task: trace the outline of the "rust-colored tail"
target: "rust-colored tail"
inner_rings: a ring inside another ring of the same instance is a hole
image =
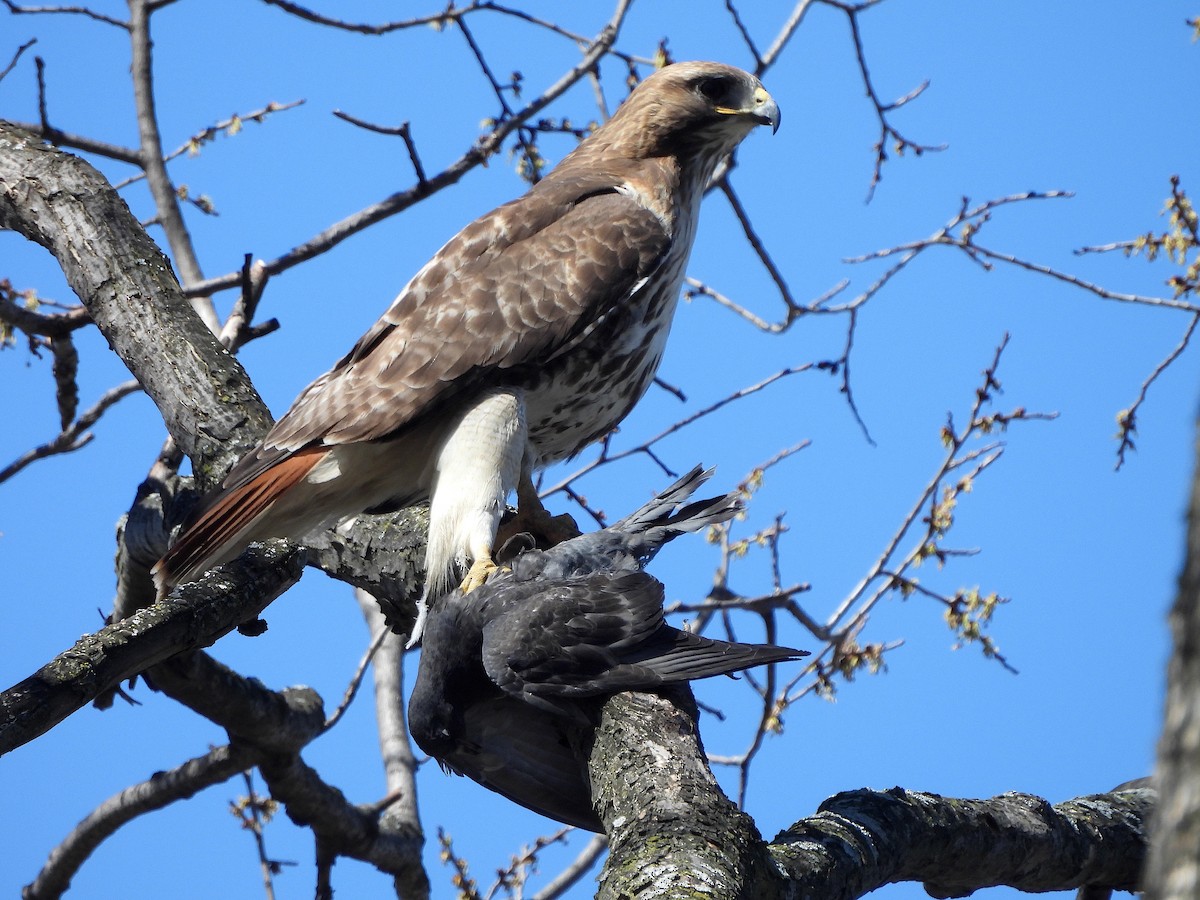
[[[290,537],[284,526],[277,535],[270,529],[260,534],[253,528],[287,492],[303,481],[329,451],[322,447],[311,447],[283,457],[268,466],[243,483],[224,486],[207,498],[199,510],[185,526],[179,537],[152,569],[159,599],[167,595],[176,584],[194,579],[211,567],[236,557],[251,541],[274,537]]]

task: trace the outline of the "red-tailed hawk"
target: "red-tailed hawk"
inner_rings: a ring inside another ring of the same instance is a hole
[[[160,594],[239,554],[250,542],[271,537],[300,537],[322,523],[361,513],[393,510],[430,499],[426,598],[448,590],[469,560],[468,587],[481,583],[494,565],[490,558],[506,497],[516,487],[519,511],[542,511],[529,475],[535,467],[570,456],[609,432],[644,394],[659,364],[695,233],[702,192],[718,164],[755,126],[779,127],[779,108],[755,76],[712,61],[672,64],[647,77],[608,120],[525,195],[474,221],[448,242],[411,280],[384,315],[332,369],[308,386],[255,450],[241,460],[153,570]]]

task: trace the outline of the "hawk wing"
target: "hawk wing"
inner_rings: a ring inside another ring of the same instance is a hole
[[[226,478],[225,487],[243,485],[286,456],[304,448],[383,439],[459,395],[471,393],[505,371],[518,375],[523,367],[535,367],[560,354],[636,292],[671,247],[667,225],[612,173],[598,172],[542,181],[523,197],[502,206],[462,229],[409,283],[389,309],[330,371],[311,383],[266,437],[259,449],[242,460]]]

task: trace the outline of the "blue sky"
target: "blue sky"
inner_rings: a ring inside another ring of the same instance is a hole
[[[883,601],[862,639],[905,642],[887,656],[887,673],[842,686],[834,703],[807,698],[789,711],[784,735],[769,740],[753,772],[747,806],[768,837],[841,789],[899,786],[973,798],[1019,789],[1060,801],[1148,773],[1153,761],[1168,644],[1165,620],[1181,558],[1200,355],[1190,350],[1156,382],[1139,416],[1138,451],[1115,473],[1115,419],[1188,325],[1179,313],[1113,303],[1025,271],[981,268],[944,248],[927,253],[863,308],[855,338],[853,391],[874,443],[867,442],[828,375],[799,374],[663,443],[660,454],[677,470],[716,464],[715,490],[726,490],[779,449],[807,439],[812,445],[770,472],[741,534],[785,514],[783,582],[811,582],[804,606],[819,619],[835,607],[877,555],[942,458],[938,432],[950,410],[960,422],[1001,337],[1009,332],[997,407],[1058,412],[1056,421],[1020,423],[1004,436],[1006,454],[963,501],[949,544],[982,552],[920,576],[943,591],[976,585],[1009,597],[990,632],[1019,675],[954,644],[936,604],[918,597]],[[1169,265],[1072,251],[1166,227],[1159,215],[1172,173],[1200,192],[1195,153],[1200,127],[1184,110],[1200,61],[1185,20],[1198,11],[1186,3],[1088,5],[889,0],[862,17],[863,41],[879,93],[890,100],[929,80],[930,89],[894,117],[906,137],[948,150],[889,161],[872,203],[865,203],[878,124],[864,96],[843,16],[815,7],[765,82],[784,110],[778,135],[754,134],[741,149],[734,185],[797,298],[812,299],[847,277],[862,291],[883,269],[842,260],[933,234],[968,196],[976,202],[1030,190],[1072,190],[1075,198],[1015,205],[997,212],[979,243],[1124,291],[1163,296]],[[495,106],[460,34],[421,29],[377,39],[325,33],[263,5],[178,3],[154,19],[160,118],[168,148],[229,114],[303,98],[306,104],[171,164],[175,180],[213,198],[219,217],[188,216],[206,275],[235,270],[246,252],[268,259],[414,180],[402,146],[332,119],[333,108],[391,125],[409,119],[427,171],[438,171],[469,147]],[[95,625],[112,598],[113,528],[162,442],[162,425],[148,399],[133,396],[108,414],[83,452],[38,463],[0,487],[0,680],[16,683]],[[270,282],[260,315],[280,318],[282,331],[245,349],[242,361],[276,413],[346,350],[432,252],[467,221],[523,190],[510,165],[502,158],[407,214],[389,220]],[[0,760],[5,856],[0,892],[15,893],[74,824],[108,795],[223,742],[220,730],[140,687],[142,706],[80,712],[42,739]],[[260,897],[253,846],[226,810],[243,787],[231,782],[128,826],[81,870],[75,895],[178,896]],[[783,336],[761,335],[709,301],[682,303],[660,375],[687,392],[687,404],[654,390],[623,426],[617,446],[634,446],[671,421],[782,368],[840,355],[845,320],[806,317]],[[213,653],[273,687],[308,683],[335,705],[368,640],[348,590],[314,573],[269,610],[266,636],[225,638]],[[59,127],[131,146],[136,140],[124,33],[75,17],[3,16],[0,64],[33,35],[46,62],[51,118]],[[444,824],[483,888],[518,848],[554,825],[430,766],[420,775],[434,897],[451,896],[450,873],[437,862],[434,826]],[[665,35],[674,57],[750,61],[719,1],[636,5],[620,38],[622,50],[648,56]],[[768,319],[781,316],[780,301],[736,230],[723,197],[708,198],[690,271]],[[0,354],[0,466],[58,431],[49,365],[17,347]],[[382,794],[370,703],[360,700],[341,725],[304,758],[359,803]],[[578,58],[571,45],[548,43],[529,61],[530,35],[505,19],[478,17],[473,29],[498,74],[519,68],[532,95]],[[591,501],[620,516],[670,479],[638,457],[582,482]],[[671,600],[698,601],[711,581],[714,551],[699,540],[680,540],[653,565]],[[0,276],[52,298],[73,299],[41,248],[0,233]],[[279,897],[310,896],[311,841],[281,818],[266,836],[273,856],[299,862],[278,879]],[[701,721],[710,752],[734,752],[749,738],[737,720],[747,701],[741,685],[703,684],[700,698],[729,712],[730,724]],[[129,376],[95,333],[80,337],[82,404]],[[0,84],[0,117],[28,120],[37,116],[30,56]],[[343,896],[378,895],[387,885],[363,864],[340,860],[334,883]],[[771,41],[790,5],[773,2],[742,10],[760,48]],[[767,556],[753,553],[733,571],[732,586],[749,596],[770,586]],[[567,26],[592,35],[611,12],[607,3],[573,4]],[[581,120],[594,116],[582,87],[551,112]],[[587,841],[577,835],[542,861],[548,877]],[[341,3],[341,14],[379,21],[391,7]],[[890,900],[925,896],[910,884],[881,891]],[[139,215],[150,207],[137,185],[124,194]],[[544,153],[561,157],[567,139],[546,139]],[[113,181],[130,175],[126,166],[99,163]],[[797,629],[780,637],[803,647],[814,643]],[[605,70],[614,99],[622,72]],[[558,3],[526,7],[554,17]]]

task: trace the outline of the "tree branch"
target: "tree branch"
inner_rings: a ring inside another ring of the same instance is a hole
[[[722,795],[705,763],[689,696],[666,697],[622,693],[607,702],[592,746],[590,767],[597,807],[608,829],[612,850],[601,878],[600,897],[638,896],[645,889],[673,896],[700,887],[717,897],[821,896],[825,900],[852,900],[893,881],[918,881],[934,897],[961,897],[986,886],[1003,885],[1036,892],[1091,886],[1134,891],[1148,846],[1147,826],[1157,795],[1152,789],[1140,788],[1078,798],[1054,806],[1032,795],[1011,793],[987,800],[961,800],[895,788],[885,792],[863,790],[839,794],[824,803],[816,815],[796,822],[766,846],[749,818]]]
[[[535,99],[496,126],[442,172],[364,209],[343,219],[279,257],[264,264],[267,275],[275,275],[328,250],[354,234],[384,219],[404,211],[432,194],[456,183],[470,171],[483,164],[495,154],[508,136],[591,72],[612,47],[632,0],[620,0],[609,22],[586,50],[581,61]],[[206,295],[240,285],[240,274],[235,272],[190,285],[186,291],[191,296]]]
[[[255,764],[260,753],[248,747],[228,745],[216,748],[169,771],[156,773],[151,779],[125,789],[107,800],[85,817],[52,852],[35,879],[22,893],[23,900],[39,900],[58,897],[66,891],[78,870],[100,844],[125,824],[144,814],[158,810],[178,800],[189,798],[199,791],[225,781]]]
[[[764,843],[752,820],[723,795],[707,765],[696,728],[696,710],[690,691],[685,688],[671,697],[634,693],[618,694],[605,703],[600,726],[593,737],[589,765],[595,806],[608,832],[610,852],[601,876],[598,898],[691,895],[768,898],[780,895],[782,880],[771,870]]]
[[[43,444],[28,451],[0,470],[0,483],[4,482],[35,461],[52,456],[77,450],[84,446],[92,440],[93,435],[87,431],[109,408],[125,397],[140,390],[140,384],[134,379],[108,390],[83,415],[71,422],[66,423],[60,434]]]
[[[177,195],[168,175],[157,116],[153,83],[150,29],[151,5],[145,0],[130,0],[131,68],[140,144],[140,167],[144,170],[157,213],[157,219],[164,231],[184,287],[202,280],[203,276],[188,229],[184,223]],[[192,308],[213,334],[220,333],[220,323],[211,302],[206,296],[191,294]]]
[[[182,451],[188,454],[203,483],[225,470],[270,423],[270,415],[241,368],[197,318],[182,295],[167,260],[142,229],[119,196],[96,170],[83,160],[50,147],[8,123],[0,122],[0,227],[11,229],[46,247],[57,258],[68,281],[94,321],[158,407]]]
[[[962,800],[894,788],[885,792],[862,790],[840,794],[823,803],[817,815],[798,822],[775,837],[770,851],[802,893],[818,893],[828,900],[852,900],[891,882],[920,881],[932,897],[963,897],[983,887],[1005,885],[1033,893],[1090,885],[1135,891],[1147,847],[1147,823],[1157,795],[1151,788],[1083,797],[1053,806],[1041,798],[1012,792],[987,800]]]
[[[302,574],[301,552],[289,542],[273,541],[257,546],[251,552],[195,583],[183,596],[177,594],[83,638],[38,671],[0,695],[0,756],[34,739],[104,692],[159,662],[184,651],[210,645],[242,623],[255,617]]]

